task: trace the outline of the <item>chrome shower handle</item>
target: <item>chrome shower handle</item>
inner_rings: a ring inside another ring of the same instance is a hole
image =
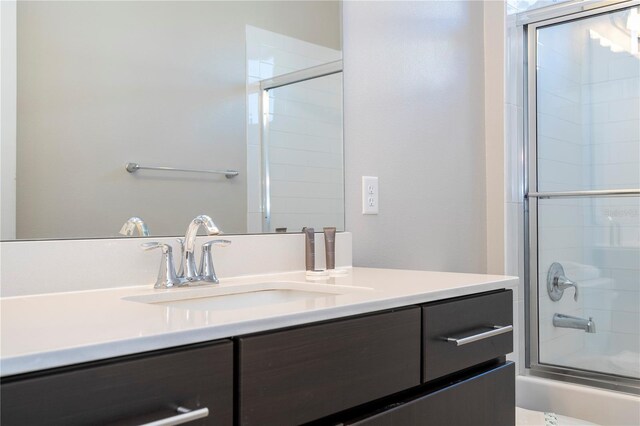
[[[547,277],[547,288],[549,296],[552,301],[559,301],[562,297],[565,290],[570,287],[574,287],[574,300],[578,301],[578,284],[565,276],[564,270],[561,264],[557,262],[554,262],[549,269]]]
[[[574,300],[577,301],[578,299],[578,288],[577,283],[571,280],[564,276],[559,276],[554,278],[554,283],[552,284],[560,290],[560,291],[564,291],[566,289],[570,287],[574,287]]]

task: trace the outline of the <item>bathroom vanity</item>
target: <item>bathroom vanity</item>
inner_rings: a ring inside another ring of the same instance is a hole
[[[82,300],[89,303],[104,299],[102,306],[93,304],[93,311],[78,309],[85,317],[69,324],[66,336],[61,329],[57,340],[44,335],[60,324],[42,325],[43,342],[36,343],[30,338],[17,339],[10,330],[2,349],[2,425],[39,424],[45,417],[48,424],[140,424],[160,420],[194,419],[194,424],[237,425],[337,424],[378,425],[444,424],[459,425],[513,425],[515,416],[514,363],[504,361],[513,348],[512,315],[514,278],[498,276],[353,268],[347,276],[322,283],[304,282],[304,273],[279,274],[268,278],[280,283],[297,282],[299,286],[353,287],[355,291],[256,307],[243,313],[242,308],[219,312],[140,302],[136,297],[158,294],[151,289],[127,288],[2,299],[2,308],[11,316],[18,305],[36,316],[26,320],[26,330],[44,313],[35,311],[67,301],[67,309]],[[220,288],[251,286],[265,277],[223,281]],[[101,319],[104,328],[113,323],[111,330],[96,330],[91,338],[92,327],[116,304],[122,309]],[[120,334],[128,321],[129,338]],[[203,291],[199,289],[183,289],[160,292],[184,291]]]

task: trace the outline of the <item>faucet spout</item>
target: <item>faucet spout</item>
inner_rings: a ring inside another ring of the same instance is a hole
[[[588,320],[582,318],[561,314],[556,313],[553,317],[553,326],[561,328],[570,328],[583,330],[589,333],[596,333],[596,325],[591,316]]]
[[[134,235],[134,232],[138,231],[137,232],[139,236],[148,236],[150,235],[148,227],[142,218],[134,216],[128,219],[123,225],[119,232],[121,235],[130,236]]]
[[[209,216],[205,215],[199,215],[190,222],[185,237],[183,257],[184,273],[184,278],[188,281],[194,281],[198,279],[199,274],[197,270],[195,258],[195,242],[198,230],[202,227],[205,229],[208,235],[215,235],[220,234],[220,230]]]

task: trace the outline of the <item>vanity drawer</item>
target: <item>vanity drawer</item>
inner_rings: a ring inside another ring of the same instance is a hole
[[[483,371],[452,384],[409,397],[402,401],[393,403],[371,415],[354,421],[341,423],[346,426],[406,426],[410,425],[485,426],[513,426],[515,422],[515,371],[514,364],[510,362]]]
[[[411,307],[405,309],[328,322],[265,334],[238,338],[239,364],[239,419],[241,425],[296,425],[311,421],[394,393],[420,384],[420,307]]]
[[[86,367],[77,367],[64,371],[14,381],[3,380],[0,390],[2,398],[1,422],[2,426],[50,425],[102,425],[107,424],[138,425],[178,415],[175,410],[178,405],[193,410],[206,408],[210,411],[208,417],[189,423],[195,425],[233,425],[233,345],[230,340],[218,343],[131,357],[101,364],[97,363]]]
[[[509,328],[513,322],[513,306],[511,289],[423,305],[423,383],[446,375],[505,355],[513,351],[513,333]],[[458,341],[447,341],[447,337]]]

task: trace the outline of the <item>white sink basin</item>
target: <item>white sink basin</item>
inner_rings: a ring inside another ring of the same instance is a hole
[[[157,293],[125,297],[124,300],[149,304],[193,310],[211,310],[215,311],[250,308],[294,302],[314,300],[320,298],[332,298],[341,295],[373,291],[369,288],[322,284],[291,282],[281,281],[283,282],[267,282],[250,284],[228,285],[173,289]]]

